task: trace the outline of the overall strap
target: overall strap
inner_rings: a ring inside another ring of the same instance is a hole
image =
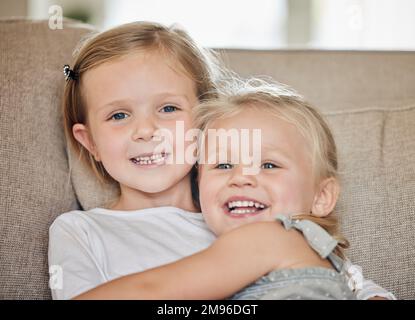
[[[302,232],[305,238],[311,247],[323,258],[327,258],[338,272],[342,271],[343,263],[342,259],[333,253],[333,251],[336,247],[338,243],[327,231],[317,224],[309,220],[303,219],[305,220],[292,219],[288,217],[281,214],[276,215],[276,220],[280,221],[283,225],[286,230],[293,228],[298,230]]]

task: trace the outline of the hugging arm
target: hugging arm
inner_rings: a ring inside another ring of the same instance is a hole
[[[284,247],[291,247],[290,238],[298,238],[298,232],[284,230],[281,224],[274,222],[260,222],[243,226],[227,233],[218,238],[209,248],[178,261],[142,272],[129,275],[110,281],[80,295],[74,299],[225,299],[272,270],[278,266],[279,256],[283,256]]]

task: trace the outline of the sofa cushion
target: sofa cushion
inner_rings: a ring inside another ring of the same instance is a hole
[[[70,177],[62,127],[60,107],[64,81],[62,70],[64,64],[70,62],[73,49],[82,35],[89,31],[85,28],[79,28],[74,22],[64,21],[64,30],[49,30],[47,21],[4,20],[0,22],[0,86],[1,90],[0,99],[0,255],[0,299],[49,299],[47,254],[48,246],[48,228],[52,221],[61,213],[78,208]]]
[[[72,148],[67,145],[68,157],[70,165],[71,177],[75,194],[83,211],[98,207],[107,207],[107,205],[117,199],[120,192],[118,184],[107,182],[104,184],[100,182],[93,171],[78,158]]]
[[[413,103],[415,99],[415,52],[405,51],[400,52],[382,51],[300,50],[246,50],[230,49],[221,51],[223,59],[228,67],[236,71],[243,76],[269,76],[278,81],[294,88],[307,98],[311,102],[325,111],[329,111],[373,108],[392,109]]]
[[[415,221],[415,104],[399,107],[392,110],[384,110],[376,108],[333,112],[326,113],[326,117],[334,133],[339,155],[339,169],[342,188],[337,208],[343,232],[350,241],[351,246],[347,253],[353,262],[362,266],[365,277],[372,280],[390,290],[399,298],[406,299],[415,297],[415,275],[414,271],[415,239],[414,229]]]

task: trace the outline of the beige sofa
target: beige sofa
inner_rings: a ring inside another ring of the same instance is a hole
[[[331,125],[339,148],[340,166],[343,188],[338,207],[345,233],[351,241],[351,248],[348,253],[352,260],[363,267],[365,276],[394,292],[401,299],[415,298],[415,52],[324,51],[320,50],[267,51],[225,50],[223,54],[225,62],[232,68],[243,75],[268,75],[297,89],[323,111]],[[101,187],[89,172],[78,163],[66,150],[60,115],[60,101],[64,81],[62,71],[63,64],[71,62],[71,54],[78,40],[91,30],[84,25],[65,21],[63,30],[50,30],[46,21],[4,20],[0,22],[0,203],[0,299],[49,299],[47,261],[48,227],[59,214],[77,208],[87,209],[99,205],[114,194],[114,187]]]

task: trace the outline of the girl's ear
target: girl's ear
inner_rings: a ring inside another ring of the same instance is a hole
[[[319,184],[319,188],[316,194],[314,199],[312,208],[311,215],[318,217],[325,217],[333,211],[338,199],[340,187],[336,178],[331,177],[325,179]]]
[[[83,124],[79,123],[75,123],[77,124],[74,124],[72,129],[73,135],[77,141],[83,145],[94,157],[96,161],[100,161],[100,159],[94,143],[92,138],[87,127]]]

